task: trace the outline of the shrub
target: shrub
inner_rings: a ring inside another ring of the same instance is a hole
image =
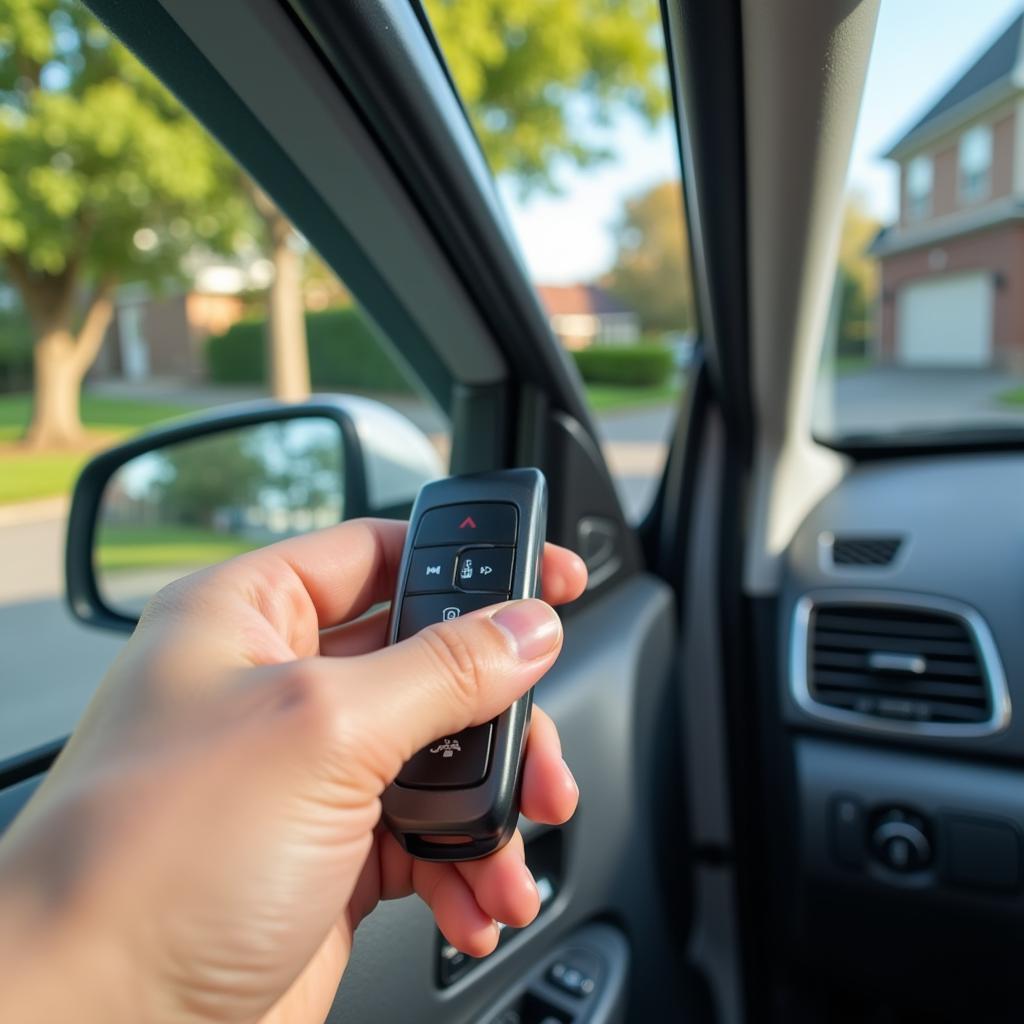
[[[0,314],[0,392],[20,391],[29,387],[32,377],[32,331],[26,317],[13,313]]]
[[[585,382],[595,384],[605,384],[654,387],[667,383],[672,373],[674,364],[672,350],[664,344],[637,344],[633,345],[611,346],[597,345],[571,353]]]
[[[355,307],[310,313],[306,315],[311,381],[315,389],[410,392],[410,384],[360,312]],[[210,380],[216,383],[264,383],[267,379],[264,319],[241,320],[222,335],[211,338],[205,349]]]

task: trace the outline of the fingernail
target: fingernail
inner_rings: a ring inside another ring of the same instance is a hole
[[[562,761],[562,765],[565,777],[573,790],[574,790],[578,799],[579,796],[579,788],[573,773],[564,759]]]
[[[492,616],[492,621],[510,637],[519,658],[525,661],[537,659],[549,653],[557,644],[561,636],[561,623],[553,609],[542,601],[530,599],[512,603],[501,608]]]

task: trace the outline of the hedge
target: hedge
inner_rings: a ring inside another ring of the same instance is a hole
[[[26,318],[12,313],[0,314],[0,391],[6,392],[23,390],[29,386],[32,378],[32,330]]]
[[[337,390],[350,389],[387,392],[408,392],[412,390],[409,383],[358,310],[353,308],[307,313],[306,318],[311,381],[314,388]],[[222,335],[212,337],[205,348],[210,382],[225,384],[266,382],[266,361],[265,323],[263,319],[241,320]]]
[[[631,345],[595,345],[585,349],[573,351],[572,355],[585,382],[595,384],[608,384],[628,386],[647,386],[654,387],[667,383],[673,371],[674,363],[671,347],[663,344],[635,344]]]

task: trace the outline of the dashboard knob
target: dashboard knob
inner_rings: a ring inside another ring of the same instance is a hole
[[[900,809],[892,809],[876,817],[870,836],[870,847],[876,859],[887,868],[897,873],[910,873],[928,868],[932,860],[932,846],[924,820],[911,812]]]

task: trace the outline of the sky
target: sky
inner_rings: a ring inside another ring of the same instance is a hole
[[[882,221],[891,220],[895,212],[897,184],[894,169],[880,154],[930,106],[1021,9],[1022,0],[883,0],[851,158],[849,188],[861,194],[870,210]],[[677,148],[669,119],[652,129],[627,112],[616,121],[613,138],[618,154],[614,161],[587,171],[560,170],[561,195],[537,195],[523,199],[509,182],[498,183],[533,279],[545,283],[565,283],[594,280],[610,267],[614,258],[613,227],[621,212],[624,200],[657,183],[679,175]]]

